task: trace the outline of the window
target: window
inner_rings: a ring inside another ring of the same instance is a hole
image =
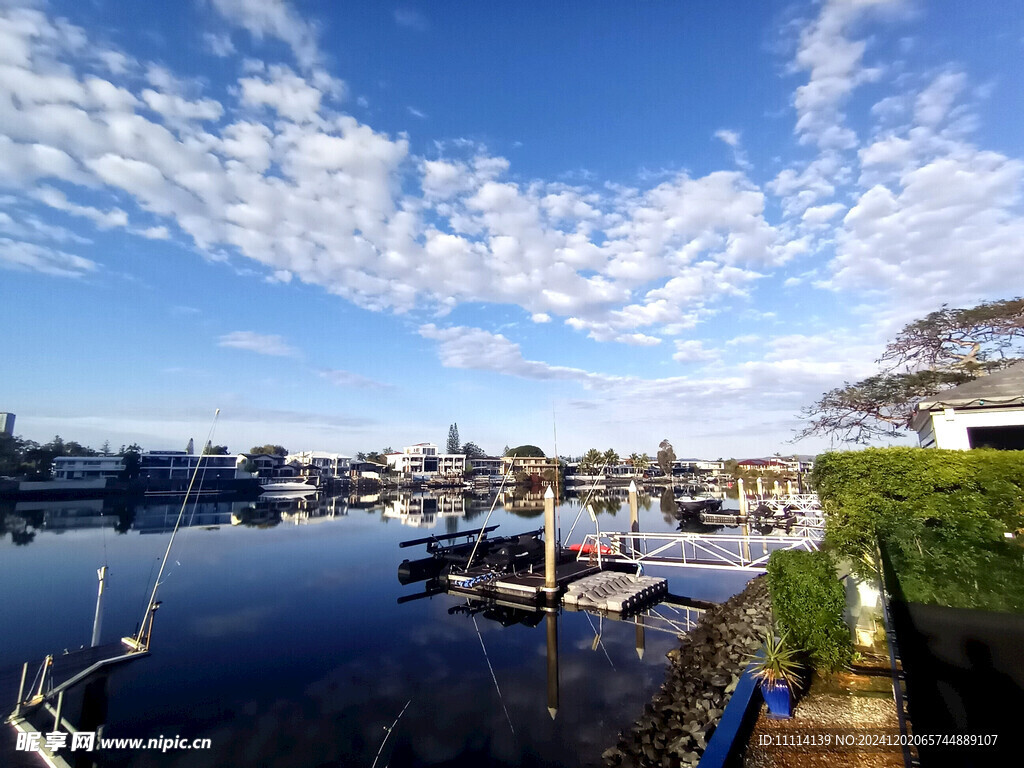
[[[1002,450],[1024,450],[1024,425],[1011,425],[1007,426],[987,427],[971,427],[967,428],[968,440],[971,448],[990,448]]]

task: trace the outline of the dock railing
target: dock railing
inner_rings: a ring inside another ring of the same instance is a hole
[[[716,535],[692,533],[660,533],[620,532],[586,535],[579,558],[590,557],[583,552],[601,551],[604,562],[634,565],[640,568],[649,565],[738,570],[765,572],[771,552],[782,550],[816,550],[820,545],[822,530],[809,528],[806,535]]]

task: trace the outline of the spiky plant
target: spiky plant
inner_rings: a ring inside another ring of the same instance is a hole
[[[800,665],[797,659],[797,650],[788,644],[786,634],[776,637],[771,630],[766,630],[763,635],[763,640],[760,649],[761,655],[752,657],[754,674],[757,679],[770,686],[783,682],[794,688],[798,686],[800,675]]]

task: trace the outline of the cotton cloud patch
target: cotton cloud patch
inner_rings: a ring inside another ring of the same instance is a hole
[[[234,331],[219,337],[217,346],[249,351],[264,355],[282,357],[301,357],[301,352],[288,344],[280,335],[272,334],[265,335],[250,331]]]

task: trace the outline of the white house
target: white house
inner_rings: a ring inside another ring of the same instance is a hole
[[[123,459],[119,456],[97,456],[79,457],[63,456],[54,458],[52,470],[53,479],[58,481],[109,478],[118,478],[124,468]]]
[[[961,450],[985,447],[1014,450],[1024,450],[1024,364],[1019,363],[1002,370],[982,377],[924,399],[916,405],[910,426],[918,433],[920,446]]]
[[[463,474],[466,466],[466,456],[462,454],[438,454],[437,444],[427,443],[421,443],[404,447],[401,453],[390,453],[385,456],[389,467],[400,473],[408,475],[440,475]]]
[[[321,477],[330,477],[335,478],[348,477],[350,469],[351,457],[338,454],[319,451],[306,451],[297,453],[289,453],[285,458],[285,464],[294,464],[304,467],[312,467],[316,469]]]

